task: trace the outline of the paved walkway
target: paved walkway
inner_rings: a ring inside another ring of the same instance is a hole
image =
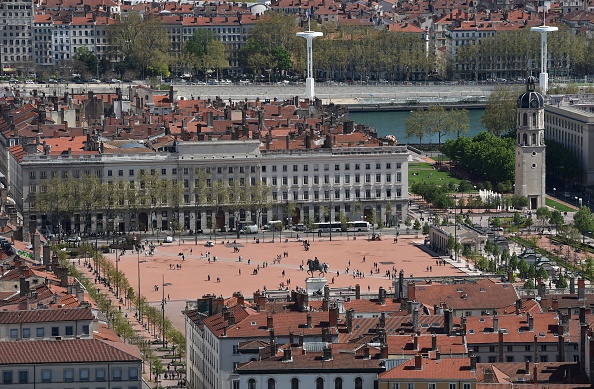
[[[125,314],[134,331],[149,343],[157,339],[152,333],[136,319],[135,314],[136,310],[133,304],[129,309],[125,304],[121,304],[114,291],[112,291],[106,286],[101,283],[94,284],[99,290],[100,293],[110,298],[113,306],[120,306],[123,313]],[[150,346],[155,354],[161,358],[168,377],[173,377],[175,373],[173,365],[168,367],[168,363],[172,360],[163,358],[168,352],[156,350],[161,346],[159,344]],[[169,388],[181,388],[180,382],[184,376],[175,375],[175,379],[164,379],[164,375],[161,375],[161,379],[158,384],[162,387]],[[144,388],[153,388],[157,387],[157,382],[155,384],[153,375],[149,373],[150,367],[148,364],[143,367]],[[92,280],[95,278],[89,267],[84,266],[84,262],[79,262],[77,259],[72,261],[79,269],[82,273]]]

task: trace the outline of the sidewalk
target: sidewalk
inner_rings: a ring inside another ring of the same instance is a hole
[[[185,377],[183,374],[176,374],[174,370],[174,366],[168,366],[172,358],[165,358],[169,352],[156,350],[162,345],[151,343],[158,337],[154,337],[151,332],[136,319],[135,314],[135,306],[128,308],[125,304],[121,304],[118,298],[116,297],[115,292],[102,283],[93,284],[98,288],[100,293],[109,297],[113,305],[120,307],[123,314],[127,314],[127,318],[135,333],[139,335],[145,340],[149,342],[153,351],[161,360],[167,373],[161,375],[158,384],[154,382],[153,374],[149,371],[151,367],[147,364],[143,364],[143,372],[144,388],[151,388],[162,387],[167,388],[181,388]],[[79,270],[91,280],[95,280],[95,276],[89,267],[84,266],[83,262],[79,263],[78,258],[71,262],[80,269]],[[164,379],[165,374],[167,375],[168,379]]]

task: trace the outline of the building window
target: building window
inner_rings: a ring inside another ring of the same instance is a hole
[[[88,382],[90,378],[89,369],[87,368],[81,368],[79,371],[80,381],[87,382]]]
[[[30,338],[30,329],[28,328],[23,328],[22,331],[22,337],[25,338]]]
[[[26,370],[23,370],[19,371],[19,382],[20,384],[24,384],[28,383],[28,371]]]
[[[334,389],[342,389],[342,387],[343,381],[341,377],[336,377],[334,383]]]
[[[239,380],[236,380],[232,381],[232,389],[240,389],[240,382]]]
[[[415,389],[415,384],[411,382],[409,383],[407,383],[407,389]]]
[[[51,369],[43,369],[41,372],[41,381],[44,383],[50,383],[51,381]]]
[[[455,383],[449,383],[449,389],[457,389],[457,384]]]
[[[391,383],[391,385],[390,389],[400,389],[400,384],[398,383]]]
[[[247,389],[256,389],[256,383],[255,379],[251,378],[248,381]]]
[[[36,328],[36,337],[44,337],[44,328],[42,327],[38,327],[40,328]]]
[[[319,376],[316,380],[316,389],[324,389],[324,379],[320,377]]]
[[[361,377],[356,377],[355,380],[355,389],[362,389],[363,387],[363,381]],[[436,388],[431,388],[434,389]]]
[[[139,379],[138,368],[134,367],[130,367],[128,370],[128,374],[129,380],[136,381]]]
[[[74,380],[74,370],[72,369],[64,369],[64,381],[67,382],[73,382]]]
[[[298,378],[292,378],[291,381],[291,389],[299,389],[299,382]]]
[[[112,377],[113,381],[121,381],[122,379],[122,373],[121,368],[113,368],[112,371]]]
[[[3,384],[12,384],[13,382],[12,371],[3,371]]]
[[[66,326],[65,329],[65,335],[68,336],[72,336],[74,335],[73,326]]]
[[[103,368],[99,368],[97,369],[96,370],[96,381],[101,381],[101,382],[105,381],[106,376],[105,369]]]
[[[90,331],[89,333],[89,325],[83,325],[82,328],[82,334],[87,335],[89,335]]]
[[[428,389],[436,389],[436,384],[434,383],[428,383]]]
[[[13,339],[17,339],[18,337],[18,329],[10,329],[10,338]]]
[[[59,327],[51,327],[51,335],[52,337],[59,336]]]
[[[276,387],[276,383],[274,379],[275,378],[269,378],[267,382],[267,389],[275,389]]]

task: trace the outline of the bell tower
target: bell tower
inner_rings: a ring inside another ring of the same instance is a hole
[[[545,186],[546,180],[545,157],[544,124],[544,97],[533,89],[537,79],[531,75],[527,80],[527,90],[517,99],[517,113],[515,159],[515,194],[528,197],[528,209],[533,210],[545,206]]]

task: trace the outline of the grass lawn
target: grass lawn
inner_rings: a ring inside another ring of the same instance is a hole
[[[450,182],[453,182],[458,185],[461,181],[461,180],[457,178],[450,177],[448,173],[434,169],[431,164],[422,162],[416,162],[412,163],[409,163],[409,186],[416,182],[421,182],[434,183],[441,186],[446,185]]]
[[[553,199],[547,197],[546,200],[546,205],[553,208],[558,210],[561,212],[571,212],[576,211],[576,207],[571,207],[564,204]]]

